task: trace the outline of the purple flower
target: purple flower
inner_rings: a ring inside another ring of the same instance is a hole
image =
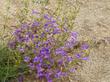
[[[38,48],[42,43],[39,41],[37,42],[35,42],[35,44],[36,46],[34,47]]]
[[[39,71],[38,76],[41,80],[44,75],[43,72],[40,72]]]
[[[56,19],[55,21],[52,17],[51,19],[51,24],[56,24]]]
[[[76,39],[78,34],[77,32],[71,32],[71,36]]]
[[[40,58],[36,56],[33,61],[34,63],[39,61]]]
[[[59,25],[57,23],[53,23],[52,26],[56,28],[58,28]]]
[[[64,31],[64,32],[68,32],[68,31],[67,27],[63,27]]]
[[[26,35],[26,37],[33,39],[34,37],[33,33],[31,32],[27,32]]]
[[[69,62],[73,61],[73,58],[71,57],[67,57],[67,61]]]
[[[46,27],[50,24],[47,23],[43,26]]]
[[[32,10],[32,14],[38,14],[39,12],[35,10]]]
[[[33,70],[35,67],[33,63],[29,63],[29,65],[27,66],[31,67],[29,68]]]
[[[32,27],[36,27],[40,25],[40,23],[35,21],[34,21],[32,25]]]
[[[18,78],[18,82],[23,82],[24,79],[23,75],[20,75]]]
[[[27,36],[24,38],[25,42],[28,42],[29,41],[29,37]]]
[[[59,70],[58,69],[55,75],[55,78],[59,78],[66,75],[66,72],[65,74]]]
[[[53,34],[59,34],[61,32],[59,28],[54,28]]]
[[[41,63],[39,64],[40,66],[43,61],[43,57],[44,59],[43,54],[42,56],[39,52],[39,55],[38,53],[36,59]]]
[[[36,35],[33,37],[37,38],[40,36]]]
[[[37,43],[36,48],[39,48],[38,44]]]
[[[25,29],[29,27],[28,24],[25,23],[21,25],[21,28]]]
[[[48,14],[45,14],[44,17],[45,19],[50,20],[51,20],[51,16],[50,18]]]
[[[37,64],[36,67],[38,73],[42,72],[43,70],[41,66],[41,62],[40,64]]]
[[[20,43],[25,41],[25,37],[21,36],[19,36],[15,39],[19,42],[20,42]]]
[[[75,55],[78,59],[79,58],[81,57],[81,54],[79,53]]]
[[[69,41],[68,40],[65,44],[66,47],[73,48],[76,44],[77,43],[76,39],[70,38]]]
[[[24,52],[24,48],[19,48],[20,53],[21,52]]]
[[[80,58],[83,60],[88,60],[88,57],[82,57],[84,58]]]
[[[61,59],[59,60],[58,61],[58,65],[61,66],[63,64],[63,60]]]
[[[50,50],[47,48],[43,48],[40,50],[40,54],[44,55],[48,54],[46,55],[50,54]]]
[[[48,79],[48,82],[53,82],[52,79]]]
[[[21,30],[20,29],[16,29],[13,34],[15,35],[19,35],[21,32]]]
[[[50,69],[51,68],[50,64],[46,64],[44,63],[43,62],[42,67],[48,69],[46,68]]]
[[[65,46],[71,48],[74,47],[77,41],[77,32],[71,32],[71,35],[65,45],[67,45]]]
[[[29,62],[30,61],[30,57],[26,56],[25,55],[24,60],[25,62]]]
[[[83,44],[81,47],[82,50],[85,50],[89,48],[89,45],[87,44]]]
[[[49,21],[51,22],[47,22],[44,24],[44,28],[49,27],[47,26],[51,27],[54,27],[56,21]]]
[[[66,48],[67,47],[71,47],[69,48],[74,47],[70,45],[72,45],[71,42],[70,43],[69,41],[65,43]]]
[[[44,31],[41,35],[41,37],[42,39],[45,35]]]
[[[68,55],[67,54],[67,52],[60,48],[58,48],[57,50],[56,48],[56,52],[55,50],[56,54],[60,54],[64,56]]]

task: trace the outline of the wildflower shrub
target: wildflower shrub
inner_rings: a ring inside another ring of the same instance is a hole
[[[78,63],[88,59],[88,54],[86,53],[89,47],[87,43],[83,42],[83,43],[78,42],[77,38],[78,34],[77,32],[72,32],[66,28],[62,26],[62,27],[58,24],[58,20],[57,22],[53,17],[48,15],[49,14],[43,14],[38,18],[37,18],[30,22],[26,22],[17,27],[13,34],[14,37],[13,38],[9,43],[9,47],[14,50],[16,50],[20,53],[23,58],[23,60],[24,62],[35,75],[36,78],[37,76],[37,79],[46,79],[47,82],[51,82],[66,78],[68,78],[72,72],[73,74],[76,69],[77,71],[78,66]]]

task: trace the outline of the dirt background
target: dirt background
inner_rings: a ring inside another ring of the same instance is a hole
[[[72,81],[75,82],[110,82],[110,0],[67,0],[68,3],[71,3],[71,6],[75,5],[79,7],[80,8],[74,21],[74,26],[73,30],[78,32],[80,36],[79,39],[80,40],[86,40],[90,39],[93,40],[93,43],[91,47],[90,54],[90,58],[88,62],[84,63],[83,67],[81,68],[80,72],[76,72],[76,78],[77,80]],[[8,33],[8,31],[7,30],[3,30],[4,26],[2,25],[6,23],[8,26],[8,27],[12,25],[16,23],[15,20],[17,20],[17,19],[13,17],[18,11],[16,13],[16,9],[18,9],[22,7],[22,6],[19,1],[20,0],[10,0],[12,1],[12,5],[10,7],[10,11],[7,10],[8,5],[7,5],[9,0],[0,0],[0,35],[1,39],[5,39],[3,37],[7,35],[4,35]],[[56,6],[57,5],[52,5],[56,3],[56,0],[51,0],[49,6],[48,4],[47,8],[52,8],[53,10]],[[8,18],[4,16],[6,16],[7,14],[10,19],[11,20],[5,20]],[[64,8],[64,12],[66,9],[67,8]],[[10,28],[6,28],[8,29]],[[30,6],[31,8],[31,5]]]
[[[79,82],[110,82],[110,0],[79,0],[80,2],[81,3],[79,12],[75,20],[75,28],[73,28],[73,30],[77,30],[80,34],[80,40],[84,40],[90,38],[94,41],[94,47],[93,45],[91,51],[90,55],[90,59],[88,63],[87,61],[82,68],[80,73],[78,73],[80,77]]]

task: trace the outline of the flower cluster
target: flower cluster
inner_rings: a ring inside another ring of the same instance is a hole
[[[37,19],[29,23],[24,23],[17,28],[14,32],[14,34],[13,32],[14,38],[11,42],[10,40],[9,46],[10,48],[18,50],[24,58],[24,62],[28,65],[30,69],[34,71],[39,79],[46,78],[47,82],[53,82],[53,81],[55,78],[60,79],[64,77],[66,77],[71,73],[69,72],[74,72],[77,67],[77,62],[83,61],[84,60],[88,60],[88,57],[86,53],[85,55],[85,51],[89,48],[88,44],[84,43],[83,43],[77,49],[76,46],[78,45],[78,41],[77,39],[78,33],[76,32],[72,32],[58,25],[57,21],[48,15],[46,14],[42,16],[41,16],[40,20],[37,20]],[[74,66],[71,66],[72,65]]]

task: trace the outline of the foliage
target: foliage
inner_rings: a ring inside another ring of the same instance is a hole
[[[1,41],[0,47],[1,45],[0,50],[0,82],[11,82],[12,79],[16,79],[20,74],[20,73],[24,74],[25,73],[27,69],[26,65],[22,63],[22,65],[20,64],[21,60],[21,58],[18,52],[13,51],[8,48],[6,43],[2,43]],[[21,73],[19,69],[23,70],[22,71]]]

